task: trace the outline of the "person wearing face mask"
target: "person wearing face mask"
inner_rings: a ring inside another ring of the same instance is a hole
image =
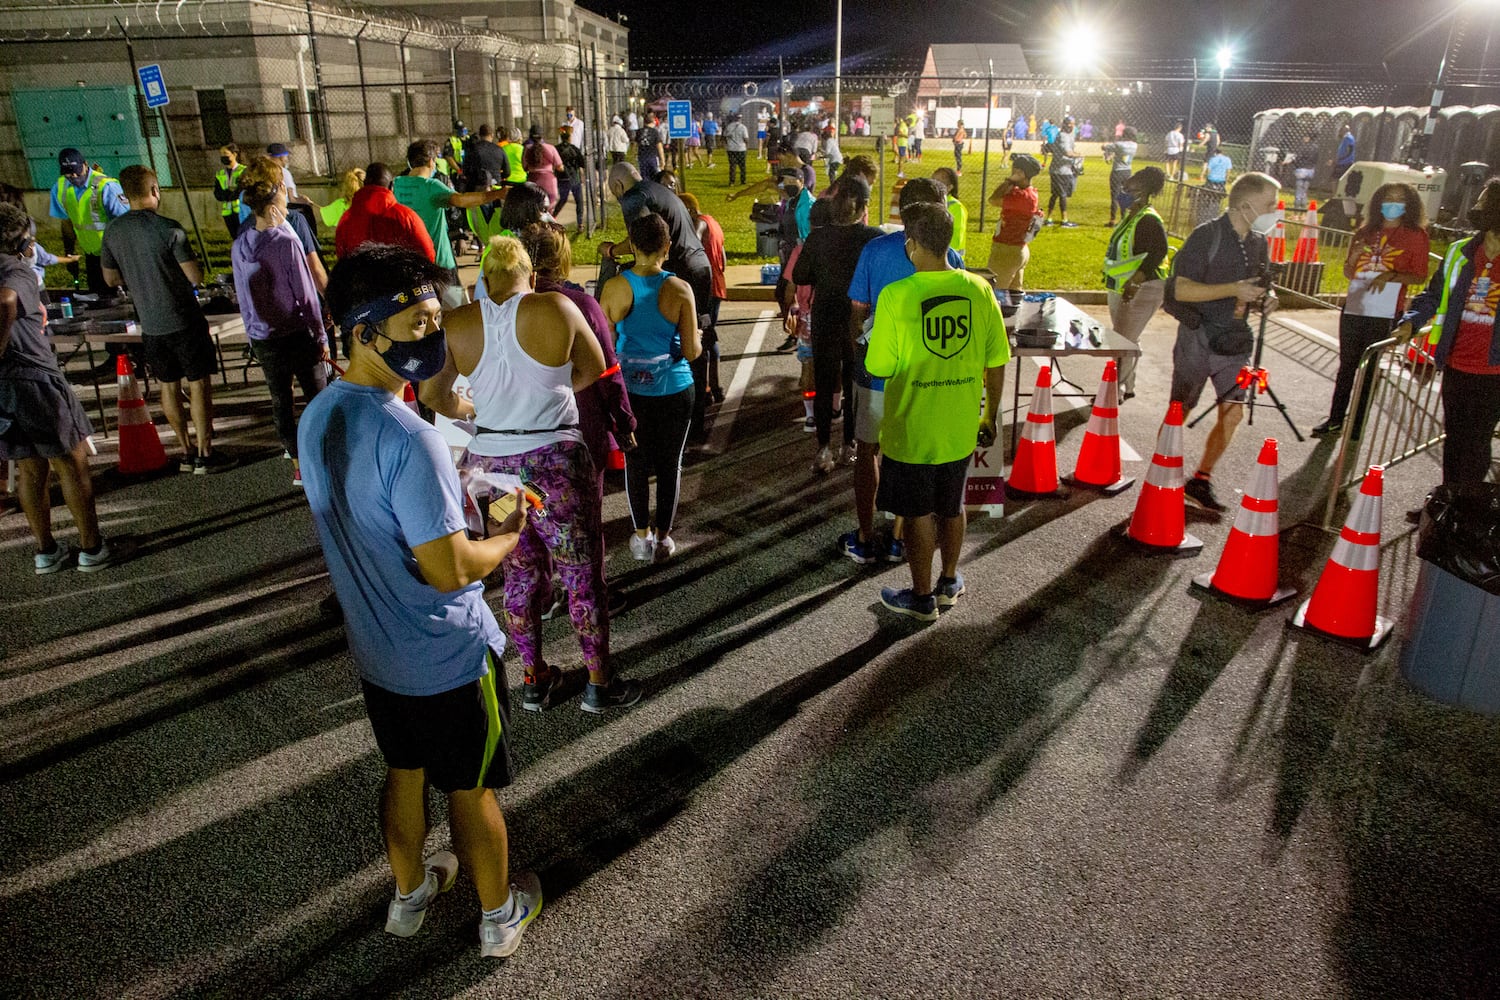
[[[477,429],[458,465],[465,470],[517,477],[543,501],[543,509],[523,527],[517,546],[504,560],[504,618],[525,670],[522,708],[540,713],[564,699],[564,674],[546,661],[542,651],[542,612],[551,604],[553,567],[561,579],[588,675],[580,709],[596,715],[633,704],[641,695],[639,684],[615,677],[609,659],[609,618],[596,526],[600,523],[594,466],[581,430],[576,393],[596,383],[605,369],[603,352],[585,317],[563,293],[534,291],[536,276],[521,241],[510,237],[494,237],[483,268],[490,297],[447,316],[447,360],[441,372],[423,384],[422,399],[437,412],[460,419],[471,414]],[[463,401],[450,389],[460,373],[468,379],[473,404]]]
[[[203,270],[180,223],[156,213],[161,198],[156,174],[143,165],[132,165],[121,172],[121,181],[132,210],[108,224],[100,253],[105,280],[115,287],[128,287],[141,325],[146,366],[159,385],[163,412],[183,451],[178,469],[183,472],[203,475],[221,471],[233,463],[213,447],[213,403],[212,376],[218,372],[218,357],[206,317],[194,291],[203,281]],[[182,403],[182,381],[186,380],[189,409],[197,439],[195,447]]]
[[[1219,218],[1196,228],[1175,256],[1171,278],[1174,317],[1180,319],[1173,354],[1171,400],[1181,402],[1188,412],[1198,404],[1205,383],[1211,382],[1216,395],[1217,415],[1195,473],[1186,483],[1186,497],[1211,512],[1225,509],[1212,490],[1211,475],[1243,416],[1244,389],[1238,386],[1238,375],[1251,356],[1255,337],[1248,318],[1252,308],[1268,312],[1275,307],[1275,297],[1262,282],[1268,259],[1266,235],[1275,227],[1279,182],[1263,173],[1248,173],[1237,179],[1229,191],[1229,207]]]
[[[1075,140],[1073,118],[1067,117],[1051,139],[1044,144],[1043,150],[1044,158],[1050,157],[1049,166],[1050,194],[1044,225],[1052,225],[1051,217],[1054,208],[1060,208],[1059,225],[1065,228],[1076,228],[1077,224],[1068,221],[1068,199],[1073,195],[1077,180],[1078,161],[1074,159]]]
[[[1456,485],[1484,482],[1493,461],[1492,440],[1500,420],[1500,337],[1495,336],[1495,317],[1500,305],[1500,190],[1500,178],[1490,178],[1483,187],[1467,218],[1478,234],[1451,243],[1439,269],[1401,317],[1392,335],[1404,340],[1431,321],[1425,345],[1443,376],[1441,388],[1446,436],[1443,448],[1443,484]],[[1408,520],[1420,519],[1420,510],[1408,512]]]
[[[219,149],[220,168],[214,176],[214,199],[220,203],[223,221],[231,241],[237,236],[240,226],[240,212],[239,185],[245,166],[239,162],[239,147],[232,141]]]
[[[0,463],[14,461],[18,475],[17,496],[35,540],[34,571],[39,575],[61,571],[75,556],[68,542],[53,538],[49,478],[55,472],[78,534],[77,568],[85,573],[100,569],[114,561],[114,554],[100,533],[88,463],[88,438],[94,430],[78,398],[62,372],[45,331],[45,312],[33,270],[32,220],[19,206],[0,202]]]
[[[1315,438],[1341,432],[1359,363],[1368,347],[1389,337],[1398,317],[1403,313],[1407,286],[1424,284],[1427,279],[1430,242],[1424,227],[1424,207],[1416,190],[1410,185],[1392,182],[1377,189],[1368,206],[1365,223],[1352,237],[1343,270],[1351,285],[1339,318],[1339,366],[1327,419],[1310,431]],[[1355,420],[1355,434],[1363,424],[1363,405]]]
[[[1110,191],[1111,195],[1109,225],[1113,226],[1116,220],[1117,210],[1124,211],[1120,198],[1125,182],[1132,176],[1131,172],[1134,158],[1138,152],[1137,133],[1133,127],[1125,126],[1119,130],[1116,141],[1103,145],[1101,152],[1111,162]]]
[[[1000,217],[993,235],[987,267],[995,276],[995,288],[1009,290],[1013,301],[1022,293],[1025,268],[1029,258],[1029,242],[1034,232],[1033,222],[1038,213],[1039,195],[1031,180],[1041,172],[1041,164],[1029,154],[1013,154],[1011,175],[998,186],[989,199],[989,205],[1000,209]]]
[[[508,688],[501,658],[506,640],[484,599],[483,581],[516,546],[528,518],[524,501],[504,521],[486,520],[486,537],[471,540],[466,529],[461,486],[443,436],[400,402],[406,381],[433,377],[446,364],[439,297],[447,273],[418,252],[402,247],[372,243],[340,260],[329,283],[329,304],[352,348],[347,373],[309,404],[299,427],[308,502],[339,604],[377,747],[387,766],[379,819],[396,890],[387,907],[386,933],[403,938],[418,933],[428,908],[457,879],[460,858],[472,876],[480,900],[480,955],[499,959],[513,953],[544,903],[536,875],[510,871],[506,825],[493,790],[513,781]],[[426,799],[428,784],[446,794],[454,849],[422,856],[428,829]]]
[[[70,226],[77,249],[83,256],[87,286],[90,292],[103,298],[111,298],[114,292],[104,279],[100,259],[103,234],[109,221],[125,214],[129,208],[118,180],[91,170],[82,153],[75,148],[65,148],[58,155],[60,176],[51,191],[49,214]],[[65,225],[64,236],[65,251],[72,252]]]
[[[320,300],[299,239],[286,223],[288,211],[287,191],[274,175],[249,172],[241,196],[252,212],[253,224],[242,229],[231,250],[232,270],[237,297],[249,344],[262,369],[272,401],[272,415],[278,437],[293,462],[292,486],[303,487],[292,388],[294,379],[300,384],[305,404],[313,399],[328,385],[324,363],[329,356]]]
[[[1164,223],[1150,202],[1165,186],[1165,174],[1160,168],[1147,167],[1133,174],[1121,184],[1116,200],[1125,215],[1108,240],[1103,275],[1106,287],[1112,327],[1129,341],[1138,344],[1145,327],[1163,301],[1166,275],[1164,265],[1169,249]],[[1121,359],[1119,382],[1122,401],[1134,398],[1137,357],[1133,355]]]

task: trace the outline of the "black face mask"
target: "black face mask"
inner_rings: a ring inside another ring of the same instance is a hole
[[[227,156],[222,156],[219,158],[222,165],[228,166],[231,162],[231,158]]]
[[[1478,205],[1472,206],[1467,214],[1467,221],[1475,228],[1481,232],[1500,231],[1500,205],[1491,205],[1487,204],[1482,207]]]

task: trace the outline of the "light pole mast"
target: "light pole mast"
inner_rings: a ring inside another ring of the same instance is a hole
[[[837,0],[836,7],[835,74],[833,124],[836,141],[840,132],[841,110],[841,66],[842,44],[842,22],[843,0]]]

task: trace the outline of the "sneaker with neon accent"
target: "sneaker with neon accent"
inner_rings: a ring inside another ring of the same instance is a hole
[[[387,933],[400,937],[410,937],[417,933],[425,918],[426,910],[438,895],[449,890],[455,882],[458,873],[459,863],[455,855],[448,851],[438,851],[424,861],[426,873],[423,885],[410,896],[404,897],[398,893],[388,905],[388,917],[385,927]]]
[[[517,950],[525,930],[541,911],[543,904],[543,896],[539,880],[533,872],[519,873],[511,885],[512,914],[508,920],[483,918],[480,927],[481,956],[488,958],[507,958]]]
[[[876,562],[877,557],[874,542],[860,542],[858,530],[842,534],[839,538],[839,547],[842,554],[857,564],[866,565]]]
[[[60,540],[54,540],[52,551],[47,553],[39,552],[35,553],[34,558],[35,573],[39,575],[45,575],[57,572],[65,568],[72,554],[72,550],[67,542]]]
[[[939,608],[951,608],[955,606],[959,597],[964,595],[966,591],[964,579],[961,573],[956,573],[954,577],[939,577],[933,592]]]
[[[939,616],[936,598],[932,595],[916,596],[910,588],[899,588],[886,587],[881,590],[881,604],[892,612],[922,621],[936,621]]]
[[[546,673],[540,676],[534,674],[523,676],[523,685],[522,706],[525,711],[542,712],[556,704],[555,699],[562,685],[563,677],[561,670],[549,669]]]

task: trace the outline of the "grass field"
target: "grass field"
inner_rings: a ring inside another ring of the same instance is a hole
[[[1109,166],[1098,154],[1099,143],[1079,143],[1088,160],[1070,204],[1070,220],[1079,224],[1077,228],[1048,227],[1035,239],[1025,278],[1028,289],[1070,290],[1101,288],[1100,270],[1109,234]],[[700,165],[680,172],[687,189],[698,197],[704,211],[718,220],[726,233],[726,255],[731,264],[756,264],[768,261],[756,251],[754,227],[749,220],[752,196],[729,202],[728,195],[740,188],[729,186],[727,158],[721,150],[712,169]],[[982,232],[979,223],[984,180],[982,146],[966,153],[959,195],[969,212],[967,263],[972,267],[984,267],[997,210],[986,208]],[[592,237],[574,238],[574,261],[580,264],[597,264],[599,243],[622,238],[621,218],[611,202],[605,228]],[[922,162],[907,164],[907,177],[927,176],[941,166],[954,167],[951,143],[944,139],[930,139]],[[229,240],[218,218],[199,220],[215,272],[227,270]],[[1329,265],[1324,274],[1323,292],[1340,293],[1348,287],[1340,268],[1342,253],[1323,254]],[[996,144],[989,158],[988,186],[992,190],[1008,175],[1009,161]],[[61,241],[57,220],[38,218],[38,237],[52,252],[61,252]],[[874,139],[845,139],[841,144],[846,157],[859,153],[874,154]],[[765,163],[751,153],[747,167],[750,182],[767,177]],[[887,152],[884,200],[888,204],[890,188],[897,179],[894,158]],[[70,281],[61,267],[49,271],[49,284],[58,287]],[[1045,173],[1036,180],[1044,210],[1049,190]],[[332,231],[324,230],[321,235],[328,259],[332,261]],[[1288,251],[1297,237],[1297,226],[1288,224]],[[819,163],[819,187],[826,183],[826,172]],[[1030,150],[1036,143],[1017,143],[1017,151]],[[762,192],[759,200],[774,201],[774,192]],[[1138,167],[1152,162],[1137,158]]]

